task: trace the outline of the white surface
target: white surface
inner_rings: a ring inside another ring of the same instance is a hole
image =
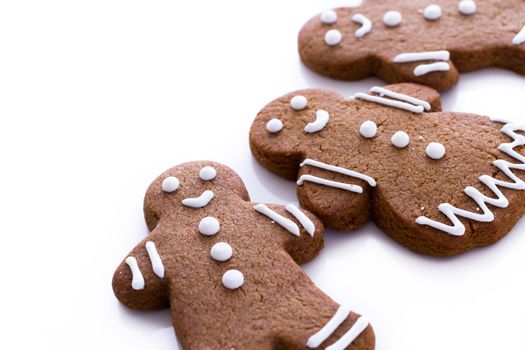
[[[0,349],[139,349],[172,350],[177,348],[168,312],[133,312],[120,305],[112,295],[111,282],[113,271],[128,251],[147,234],[142,214],[142,199],[147,186],[160,172],[180,162],[208,158],[231,165],[244,178],[253,201],[286,203],[295,200],[295,185],[266,171],[253,161],[248,146],[248,130],[255,115],[266,103],[286,92],[307,87],[332,88],[348,96],[381,83],[377,78],[356,82],[333,81],[314,74],[299,63],[295,38],[302,23],[317,12],[349,1],[211,1],[206,4],[195,1],[22,1],[0,1],[0,204],[2,229],[0,315],[2,326]],[[525,223],[523,219],[502,241],[495,245],[450,259],[438,259],[415,255],[386,237],[371,223],[354,233],[327,232],[325,248],[316,260],[304,266],[308,274],[332,298],[369,317],[376,330],[378,350],[525,349]],[[485,114],[517,121],[522,120],[525,78],[496,68],[463,75],[459,86],[444,95],[444,109]]]

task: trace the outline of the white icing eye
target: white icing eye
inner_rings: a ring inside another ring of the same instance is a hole
[[[199,173],[199,176],[202,180],[207,181],[213,180],[216,176],[217,173],[215,168],[214,168],[210,166],[206,166],[202,168]]]
[[[400,24],[402,20],[402,16],[400,12],[396,11],[389,11],[385,13],[383,18],[384,24],[390,27],[394,27],[399,25]]]
[[[463,0],[459,2],[458,9],[461,14],[462,14],[467,16],[475,13],[477,8],[476,5],[476,3],[472,0]]]
[[[244,278],[243,274],[239,271],[234,269],[232,269],[225,272],[222,278],[222,282],[225,287],[229,289],[236,289],[241,287],[244,283]]]
[[[216,218],[212,217],[205,217],[200,221],[199,226],[199,232],[204,235],[206,236],[210,236],[214,235],[218,233],[220,229],[220,224],[218,220]]]
[[[428,20],[434,21],[439,19],[440,18],[442,13],[441,8],[438,4],[434,4],[427,6],[423,11],[424,17]]]
[[[409,136],[406,132],[402,131],[398,131],[392,136],[391,141],[394,146],[398,148],[403,148],[409,145],[410,140]]]
[[[324,38],[326,44],[330,46],[334,46],[339,44],[340,43],[342,39],[342,35],[340,31],[336,29],[332,29],[328,31],[327,31]]]
[[[178,179],[177,178],[173,176],[168,176],[170,177],[165,178],[162,183],[162,190],[167,193],[170,193],[176,191],[179,187],[180,183]]]
[[[368,120],[364,122],[363,122],[360,127],[360,133],[363,137],[368,138],[372,138],[376,136],[377,132],[377,126],[375,122]]]
[[[293,97],[290,102],[291,107],[295,110],[301,110],[307,107],[308,102],[306,97],[299,95]]]
[[[266,126],[266,130],[270,133],[276,133],[282,130],[283,126],[283,125],[282,121],[276,118],[274,118],[267,122]]]
[[[219,242],[214,245],[211,249],[210,253],[212,258],[217,261],[223,262],[228,260],[232,257],[233,253],[233,250],[231,246],[227,243],[223,242]]]
[[[443,158],[446,152],[446,150],[443,144],[435,142],[431,142],[426,148],[426,153],[429,158],[436,160]]]
[[[320,18],[321,22],[325,24],[332,24],[336,22],[337,20],[337,13],[333,10],[328,10],[322,13],[321,12]]]

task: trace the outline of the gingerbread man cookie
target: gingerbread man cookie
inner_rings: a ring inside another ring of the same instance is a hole
[[[315,216],[292,205],[283,206],[251,203],[242,181],[230,168],[217,163],[202,161],[182,164],[166,171],[151,184],[146,194],[144,208],[146,221],[151,233],[133,249],[116,270],[113,280],[113,289],[118,299],[130,308],[147,310],[170,307],[174,326],[184,349],[336,349],[373,350],[376,339],[367,319],[336,303],[318,289],[297,264],[303,263],[315,257],[323,246],[323,225]]]
[[[333,78],[355,80],[375,75],[390,83],[405,82],[421,83],[439,90],[449,89],[457,83],[458,73],[476,70],[491,66],[506,68],[525,75],[525,0],[485,0],[476,2],[472,0],[443,0],[439,1],[417,0],[391,0],[381,1],[363,0],[362,6],[353,8],[347,7],[326,11],[310,19],[299,32],[299,50],[302,61],[314,71]]]
[[[260,111],[251,127],[250,142],[253,155],[263,165],[277,174],[297,181],[300,204],[316,214],[327,226],[342,230],[354,230],[372,219],[391,237],[416,252],[439,256],[449,256],[494,243],[505,235],[525,212],[525,183],[522,179],[525,166],[523,127],[515,124],[502,124],[481,116],[463,113],[441,112],[439,93],[431,88],[409,83],[374,88],[368,93],[360,93],[347,99],[335,92],[313,89],[294,92],[274,100]]]

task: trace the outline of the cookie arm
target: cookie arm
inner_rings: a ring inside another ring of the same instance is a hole
[[[279,235],[278,243],[283,247],[296,263],[301,264],[309,261],[315,257],[324,246],[324,227],[320,220],[310,212],[302,209],[292,204],[284,205],[286,206],[271,204],[257,204],[253,207],[260,215],[262,221],[267,220],[265,221],[273,227],[265,231],[271,236],[267,241],[275,240],[275,235]]]
[[[136,246],[120,264],[114,274],[112,283],[114,294],[120,302],[133,309],[147,310],[156,309],[162,309],[169,306],[169,299],[163,262],[157,246],[150,236]]]

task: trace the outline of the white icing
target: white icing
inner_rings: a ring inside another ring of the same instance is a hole
[[[515,45],[519,45],[525,43],[525,25],[524,25],[517,35],[513,38],[512,43]]]
[[[200,179],[204,180],[205,181],[209,181],[213,180],[216,176],[217,174],[216,169],[210,166],[205,166],[200,170],[199,175]]]
[[[421,113],[425,110],[423,106],[416,106],[412,104],[396,100],[389,99],[377,96],[367,94],[363,93],[358,93],[353,96],[354,98],[383,105],[400,109],[407,110],[414,113]]]
[[[383,20],[384,24],[390,27],[394,27],[399,25],[400,24],[402,20],[402,16],[400,12],[391,10],[391,11],[386,12],[383,17]]]
[[[210,254],[213,259],[220,262],[224,262],[228,260],[232,257],[233,253],[233,250],[231,246],[227,243],[223,242],[219,242],[214,245],[211,249]]]
[[[202,219],[201,220],[198,227],[200,233],[206,236],[210,236],[214,235],[218,233],[220,229],[220,224],[218,220],[216,218],[208,216]]]
[[[328,122],[330,117],[328,112],[324,110],[317,110],[316,113],[316,120],[313,122],[309,123],[305,126],[304,131],[307,133],[315,133],[320,131],[325,127]]]
[[[283,125],[282,121],[276,118],[274,118],[267,122],[266,126],[266,130],[271,133],[276,133],[282,130],[283,126]]]
[[[406,132],[402,131],[398,131],[392,136],[391,141],[394,146],[398,148],[403,148],[407,147],[410,141],[409,135]]]
[[[301,95],[297,95],[292,98],[290,102],[291,107],[295,110],[300,110],[305,109],[308,103],[307,98]]]
[[[375,86],[370,89],[370,92],[379,94],[381,97],[385,96],[412,104],[417,106],[421,106],[427,111],[431,110],[431,106],[428,102],[408,95],[399,93],[389,90],[385,88]]]
[[[164,278],[165,270],[161,259],[159,254],[158,253],[155,245],[153,241],[148,241],[145,245],[146,249],[152,265],[152,268],[155,274],[160,278]]]
[[[331,345],[325,348],[325,350],[343,350],[347,348],[369,325],[369,321],[365,316],[361,316],[347,332],[337,341]]]
[[[462,14],[467,16],[475,13],[477,8],[476,5],[475,1],[471,0],[462,0],[459,2],[458,9],[461,14]]]
[[[414,75],[417,76],[422,76],[432,72],[446,71],[450,71],[450,67],[449,63],[445,62],[436,62],[436,63],[417,65],[414,70]]]
[[[299,186],[303,185],[305,181],[314,183],[330,187],[332,187],[356,193],[362,193],[363,191],[362,187],[357,185],[348,184],[329,180],[315,176],[304,174],[306,175],[301,175],[297,182]]]
[[[372,187],[376,187],[376,181],[371,177],[361,173],[345,168],[338,166],[332,165],[315,160],[311,159],[305,159],[300,165],[300,167],[304,167],[306,165],[315,167],[334,172],[360,179],[365,181]]]
[[[342,38],[342,34],[339,30],[335,29],[331,29],[331,30],[326,31],[324,39],[326,44],[330,46],[333,46],[337,45],[341,42]]]
[[[375,122],[368,120],[361,124],[360,129],[359,131],[362,136],[369,139],[375,137],[377,134],[377,126]]]
[[[432,142],[427,145],[426,149],[426,153],[429,158],[436,160],[443,158],[446,152],[446,150],[443,144],[435,142]]]
[[[291,233],[296,236],[300,236],[300,230],[297,224],[272,210],[264,204],[258,204],[253,207],[256,211],[270,218],[270,219],[278,224]]]
[[[441,8],[438,4],[433,4],[428,6],[423,10],[423,13],[424,17],[428,20],[434,21],[439,19],[440,18],[442,13]]]
[[[332,24],[336,22],[337,20],[337,13],[333,10],[328,10],[321,13],[320,18],[321,22],[325,24]]]
[[[429,60],[447,61],[450,59],[450,55],[449,51],[443,50],[437,51],[428,51],[418,52],[404,53],[397,55],[394,59],[394,63],[400,63],[413,62]]]
[[[458,216],[475,221],[482,222],[492,222],[495,216],[487,206],[489,204],[499,208],[506,208],[509,204],[508,200],[498,187],[502,187],[514,190],[525,190],[525,182],[515,175],[510,169],[525,170],[525,157],[514,150],[514,148],[525,145],[525,137],[515,132],[518,131],[525,131],[525,127],[515,124],[506,124],[501,130],[505,134],[513,139],[513,142],[502,144],[497,149],[522,163],[520,164],[511,163],[505,160],[495,160],[492,164],[514,182],[503,181],[488,175],[483,175],[479,177],[480,181],[495,194],[497,198],[492,198],[485,195],[475,188],[470,186],[465,188],[464,192],[473,199],[479,208],[484,213],[474,213],[454,206],[448,203],[442,203],[437,208],[451,221],[452,225],[447,225],[437,221],[421,216],[416,219],[416,223],[429,226],[455,236],[462,236],[465,232],[465,227],[462,222],[458,219]]]
[[[316,348],[320,346],[324,341],[330,337],[333,333],[348,317],[350,313],[350,309],[341,305],[336,312],[328,322],[316,333],[310,337],[307,341],[307,347],[312,348]]]
[[[237,289],[241,287],[244,283],[244,278],[243,274],[239,271],[234,269],[232,269],[227,271],[223,274],[222,281],[223,284],[226,288],[231,289]]]
[[[364,36],[372,30],[372,22],[366,17],[362,14],[354,14],[351,21],[361,24],[361,26],[357,31],[356,29],[355,35],[358,39]]]
[[[187,198],[183,200],[182,199],[182,204],[189,207],[196,208],[201,208],[207,205],[213,199],[214,195],[214,193],[210,190],[205,190],[199,197],[195,198]]]
[[[131,285],[134,290],[140,290],[144,289],[145,285],[144,277],[143,276],[139,268],[137,261],[135,257],[129,256],[131,257],[126,258],[125,263],[129,266],[132,273],[132,281]]]
[[[296,218],[309,234],[313,237],[313,236],[315,232],[315,225],[299,208],[292,204],[287,204],[285,208],[290,213]]]
[[[179,188],[180,184],[179,180],[175,177],[173,176],[169,176],[164,179],[161,186],[163,191],[167,193],[171,193],[175,191]]]

